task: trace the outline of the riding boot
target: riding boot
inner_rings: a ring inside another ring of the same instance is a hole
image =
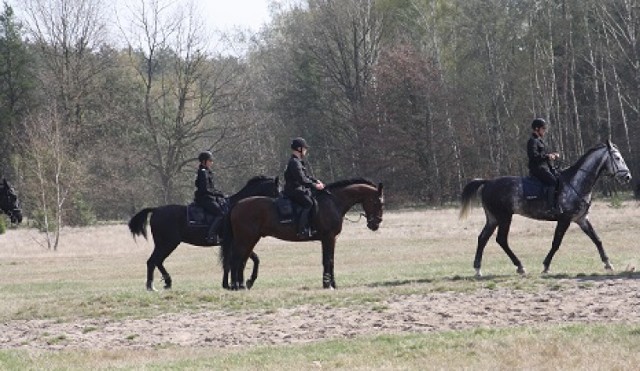
[[[218,238],[218,231],[220,224],[222,221],[222,216],[217,216],[212,223],[208,231],[206,238],[207,243],[211,243],[215,245],[219,243],[220,242]]]
[[[561,213],[560,209],[557,202],[556,192],[556,188],[555,186],[553,187],[546,187],[545,190],[547,197],[547,204],[549,208],[549,211],[553,214],[557,214]]]
[[[299,238],[308,238],[312,236],[312,234],[311,230],[308,225],[310,212],[311,212],[311,208],[306,208],[301,211],[300,216],[298,222],[298,232],[297,234]]]

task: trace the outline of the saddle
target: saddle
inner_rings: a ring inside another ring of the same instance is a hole
[[[531,176],[522,177],[522,181],[523,195],[526,200],[531,200],[542,199],[546,198],[545,191],[546,186],[543,182],[536,178]]]
[[[303,209],[300,205],[293,201],[281,192],[274,201],[274,202],[278,216],[278,220],[280,224],[297,224],[300,214]],[[313,198],[314,205],[312,208],[311,215],[315,214],[317,207],[317,201]]]
[[[278,220],[280,224],[291,224],[296,222],[299,216],[301,209],[301,207],[294,202],[283,194],[281,192],[278,197],[274,201],[278,216]]]
[[[187,205],[187,224],[192,227],[209,227],[212,223],[214,219],[214,215],[208,212],[200,206],[193,202]],[[224,201],[219,201],[223,212],[223,217],[228,211],[228,202],[225,198]]]

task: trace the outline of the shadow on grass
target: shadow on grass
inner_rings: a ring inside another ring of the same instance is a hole
[[[377,282],[367,284],[366,287],[370,287],[374,288],[379,287],[397,287],[418,284],[427,284],[441,282],[471,282],[494,281],[501,282],[510,280],[517,276],[504,274],[506,275],[488,275],[480,277],[476,277],[475,275],[465,276],[456,275],[454,276],[447,276],[440,278],[427,278],[408,280],[401,280]]]

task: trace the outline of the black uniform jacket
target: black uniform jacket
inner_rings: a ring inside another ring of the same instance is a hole
[[[303,160],[294,155],[292,155],[288,163],[284,174],[285,182],[284,192],[285,194],[297,191],[306,191],[310,193],[310,190],[317,181],[316,179],[309,175]]]
[[[198,170],[197,177],[195,183],[196,189],[194,197],[197,203],[208,200],[218,202],[220,198],[224,198],[224,194],[215,188],[212,171],[201,165],[200,165]]]
[[[533,133],[527,143],[527,152],[529,160],[528,166],[530,170],[535,169],[544,169],[553,172],[553,168],[547,156],[549,153],[547,149],[546,145],[542,138],[535,133]]]

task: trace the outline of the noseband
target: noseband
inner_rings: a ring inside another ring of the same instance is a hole
[[[609,159],[611,163],[611,167],[613,171],[611,172],[610,176],[613,177],[617,176],[620,173],[625,174],[629,171],[620,168],[615,161],[612,153],[612,149],[608,149]]]

